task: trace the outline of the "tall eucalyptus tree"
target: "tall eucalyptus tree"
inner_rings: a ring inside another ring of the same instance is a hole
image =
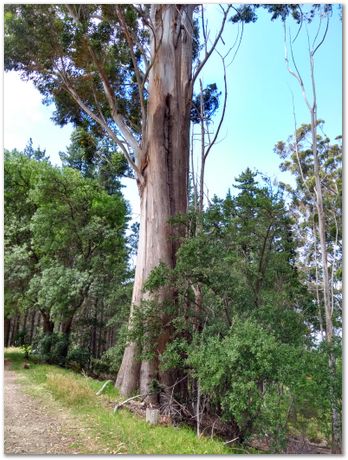
[[[194,5],[174,4],[133,5],[95,4],[56,5],[52,4],[12,4],[5,7],[5,69],[19,71],[24,79],[31,79],[45,97],[47,103],[54,101],[56,105],[55,120],[61,124],[71,122],[92,131],[100,137],[108,137],[124,155],[133,170],[138,185],[141,213],[138,251],[130,321],[130,328],[134,312],[144,299],[143,285],[150,272],[161,262],[172,268],[175,264],[175,256],[182,227],[173,227],[169,222],[172,216],[186,212],[189,163],[189,137],[191,103],[194,83],[219,42],[230,13],[232,22],[256,21],[255,6],[243,5],[238,11],[230,5],[221,6],[221,24],[214,38],[206,36],[206,45],[200,49],[198,38],[198,24],[194,13],[202,8]],[[139,362],[137,346],[132,341],[127,345],[116,384],[124,395],[139,389],[147,394],[152,380],[159,380],[163,383],[171,383],[171,376],[159,374],[158,359],[171,336],[166,315],[162,313],[162,329],[156,340],[156,353],[152,359]],[[283,19],[289,14],[297,15],[297,5],[265,5],[274,20],[279,16]],[[163,290],[156,300],[162,303],[173,300],[173,293]]]
[[[141,210],[139,243],[132,303],[132,315],[143,299],[142,287],[150,271],[161,262],[172,267],[175,263],[176,242],[174,229],[168,222],[171,216],[185,212],[187,207],[187,189],[189,162],[189,123],[193,86],[195,79],[214,49],[221,35],[230,7],[223,9],[222,25],[210,49],[206,49],[205,55],[193,73],[192,66],[196,43],[196,28],[193,18],[195,5],[52,5],[8,5],[5,12],[5,69],[19,71],[24,78],[31,79],[45,97],[47,102],[54,100],[57,108],[55,118],[58,123],[72,122],[89,128],[101,136],[108,136],[123,153],[134,172],[138,186]],[[158,378],[157,358],[140,363],[137,357],[138,351],[135,343],[128,343],[117,381],[122,393],[128,394],[140,387],[142,392],[147,392],[151,380]],[[163,327],[157,342],[157,355],[162,352],[171,333]],[[162,292],[160,301],[170,298],[172,293]]]

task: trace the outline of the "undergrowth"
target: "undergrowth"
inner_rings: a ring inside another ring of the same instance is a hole
[[[104,383],[66,369],[50,365],[31,363],[29,369],[22,368],[24,354],[17,349],[12,348],[5,350],[5,359],[11,360],[11,367],[21,375],[21,380],[26,391],[44,400],[46,396],[51,396],[57,405],[62,406],[73,415],[78,418],[79,423],[87,429],[90,435],[96,439],[98,444],[103,446],[102,452],[97,453],[142,454],[235,454],[233,453],[244,454],[251,452],[241,448],[229,448],[223,442],[216,439],[202,438],[198,439],[192,429],[185,427],[163,426],[164,425],[151,426],[142,419],[125,410],[120,410],[114,414],[112,410],[112,403],[122,400],[117,391],[112,385],[108,385],[102,395],[96,397],[96,393]]]

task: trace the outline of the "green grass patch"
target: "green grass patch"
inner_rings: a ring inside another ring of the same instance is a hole
[[[23,364],[24,358],[24,352],[22,351],[18,348],[10,347],[11,348],[6,348],[4,354],[4,359],[10,361],[11,363],[11,369],[13,370],[17,370],[21,368]]]
[[[96,397],[96,392],[102,387],[103,383],[76,373],[72,371],[54,366],[31,363],[29,369],[23,369],[23,354],[17,349],[6,349],[5,358],[11,361],[13,369],[20,373],[26,389],[37,397],[44,399],[45,395],[50,395],[58,403],[78,419],[81,424],[96,441],[99,446],[103,446],[99,454],[198,454],[218,454],[249,453],[248,451],[240,448],[233,449],[226,446],[223,442],[216,439],[204,438],[198,439],[192,429],[184,427],[162,426],[151,426],[142,419],[125,410],[120,410],[114,414],[111,409],[105,406],[105,402],[120,400],[117,390],[112,385],[108,386],[102,395]]]

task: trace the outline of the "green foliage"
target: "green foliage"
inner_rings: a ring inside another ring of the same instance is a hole
[[[68,351],[72,320],[77,316],[83,305],[93,304],[95,298],[100,297],[103,309],[108,313],[105,323],[118,312],[121,324],[127,320],[124,306],[126,299],[115,304],[116,297],[125,297],[124,288],[130,277],[127,265],[128,252],[125,235],[128,209],[119,189],[110,196],[96,180],[82,177],[81,173],[70,168],[59,169],[44,161],[37,161],[31,152],[32,148],[30,144],[26,155],[15,151],[5,153],[5,296],[7,318],[26,309],[39,310],[51,324],[61,325],[65,335],[59,337],[55,334],[38,338],[36,356],[41,356],[44,361],[64,364]]]
[[[318,288],[322,271],[319,250],[320,246],[318,216],[316,201],[314,166],[314,160],[312,148],[311,124],[302,124],[286,142],[282,141],[277,143],[274,150],[282,158],[281,169],[290,172],[296,179],[295,187],[286,187],[292,200],[292,212],[300,257],[296,257],[296,262],[304,282],[315,299],[312,307],[309,311],[312,327],[319,332],[323,325],[324,311],[322,294]],[[342,259],[342,147],[342,140],[340,135],[332,142],[324,133],[324,120],[318,120],[317,129],[323,133],[317,136],[317,149],[319,165],[319,177],[321,184],[325,214],[324,218],[326,229],[326,248],[329,260],[335,263],[329,263],[329,277],[332,281],[333,315],[334,327],[341,329],[342,296],[341,289]]]
[[[82,100],[87,100],[91,110],[97,113],[101,110],[109,125],[113,123],[111,111],[98,73],[98,65],[103,64],[103,71],[112,89],[119,112],[127,118],[135,133],[141,133],[140,120],[139,87],[136,83],[133,62],[130,57],[128,43],[115,8],[111,5],[86,5],[77,6],[55,5],[7,5],[5,15],[5,65],[7,70],[15,70],[21,73],[23,77],[31,79],[49,103],[54,99],[56,107],[55,121],[62,125],[70,122],[78,126],[92,130],[100,139],[102,135],[101,128],[77,105],[59,77],[59,62],[68,61],[72,64],[64,68],[70,84]],[[149,33],[146,27],[142,27],[141,20],[133,5],[120,5],[119,9],[122,13],[125,22],[131,29],[139,44],[134,51],[137,60],[140,65],[142,47],[147,46],[149,42]],[[95,21],[96,16],[101,17],[101,21]],[[31,37],[30,43],[25,39]]]
[[[57,333],[54,340],[52,341],[49,358],[49,363],[58,365],[63,366],[66,364],[69,345],[69,339],[66,334]]]
[[[88,367],[90,360],[90,353],[88,350],[75,346],[73,348],[69,350],[69,352],[67,356],[67,361],[69,366],[80,370]]]
[[[116,151],[113,145],[105,136],[99,137],[82,127],[77,127],[71,136],[71,143],[66,152],[60,152],[60,157],[64,166],[76,169],[85,177],[96,179],[105,190],[110,194],[116,194],[120,192],[121,188],[120,177],[124,176],[128,177],[132,177],[131,171],[123,154]]]
[[[253,436],[268,437],[273,453],[284,450],[289,428],[307,436],[307,423],[322,436],[328,437],[329,432],[330,402],[327,369],[327,356],[323,349],[316,349],[317,337],[311,326],[313,297],[302,283],[296,265],[296,237],[292,228],[294,221],[286,208],[282,189],[248,168],[236,180],[234,197],[229,191],[225,199],[214,198],[205,212],[198,215],[179,216],[173,223],[187,226],[188,235],[179,248],[175,268],[171,270],[162,263],[151,272],[145,287],[154,297],[169,289],[177,293],[176,301],[167,312],[171,319],[172,337],[160,359],[162,371],[185,370],[200,386],[203,400],[208,400],[210,409],[222,416],[228,424],[237,424],[241,441]],[[158,303],[145,312],[153,329],[150,318],[158,319],[163,311],[163,304]],[[145,329],[139,332],[139,345],[144,346]],[[190,393],[190,398],[194,401],[197,395]],[[200,225],[191,233],[198,221]]]
[[[131,327],[128,332],[128,338],[130,341],[134,341],[138,344],[141,351],[138,357],[139,360],[149,360],[153,358],[155,352],[156,342],[161,330],[161,304],[155,301],[143,300],[138,308],[134,310]]]
[[[192,123],[196,124],[200,123],[203,118],[205,122],[210,122],[215,114],[219,107],[219,97],[221,96],[221,92],[218,92],[217,86],[214,82],[214,84],[209,84],[202,92],[202,94],[199,94],[193,97],[191,110],[190,115],[190,119]]]
[[[161,359],[160,366],[163,371],[171,369],[180,369],[185,367],[187,358],[188,344],[186,340],[182,338],[177,338],[169,342],[164,352],[159,359]]]
[[[268,437],[271,441],[271,448],[275,453],[284,449],[289,426],[296,426],[301,435],[313,436],[313,430],[327,437],[329,435],[330,405],[326,357],[323,353],[282,343],[266,329],[254,321],[237,319],[225,338],[213,337],[198,340],[189,348],[187,362],[192,368],[193,373],[200,381],[201,389],[217,407],[221,407],[223,417],[227,420],[235,420],[239,427],[242,439],[254,436]],[[310,425],[312,432],[308,431]]]
[[[38,334],[35,339],[32,346],[32,352],[34,356],[42,362],[46,362],[51,364],[64,365],[66,361],[67,349],[68,344],[67,337],[63,334],[57,333],[46,334],[42,332]]]
[[[228,420],[236,420],[243,437],[255,432],[255,424],[261,416],[264,422],[261,426],[270,428],[271,422],[279,418],[280,407],[275,403],[272,407],[273,401],[272,395],[275,385],[279,384],[279,373],[280,363],[277,354],[280,345],[270,333],[251,320],[236,320],[228,335],[222,339],[215,337],[209,337],[205,343],[196,343],[189,352],[188,361],[201,384],[202,391],[209,395],[213,395],[214,402],[221,405],[224,417]]]

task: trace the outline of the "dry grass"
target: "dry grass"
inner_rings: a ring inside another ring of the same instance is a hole
[[[73,376],[60,374],[55,372],[49,372],[47,376],[46,386],[56,399],[63,400],[66,405],[77,405],[90,404],[94,405],[95,401],[95,397],[94,393],[86,381],[81,380],[77,381]]]
[[[219,454],[230,455],[234,453],[249,453],[245,450],[231,449],[218,439],[198,438],[194,431],[186,427],[177,427],[160,425],[152,426],[125,410],[119,410],[115,415],[109,406],[111,401],[115,402],[118,398],[117,392],[111,384],[103,395],[97,397],[95,393],[100,389],[102,382],[76,374],[69,370],[49,365],[31,364],[30,369],[23,370],[23,354],[15,350],[6,352],[6,357],[11,360],[13,370],[17,370],[23,378],[27,391],[35,393],[35,397],[45,400],[52,397],[52,406],[72,417],[76,417],[76,425],[86,436],[81,436],[81,444],[73,446],[82,454],[86,453],[111,454],[172,454],[206,454],[215,455]],[[71,435],[76,435],[76,428]],[[85,440],[89,441],[88,447]]]

